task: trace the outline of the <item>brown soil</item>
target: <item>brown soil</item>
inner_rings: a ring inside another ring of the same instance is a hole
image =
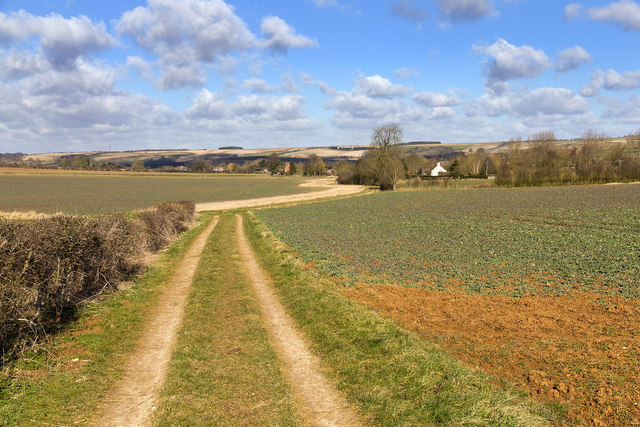
[[[236,214],[239,251],[249,279],[257,295],[270,338],[282,362],[285,373],[292,387],[302,415],[311,426],[344,426],[361,425],[354,410],[350,408],[344,397],[333,387],[321,373],[322,368],[320,361],[309,349],[301,334],[296,328],[293,319],[288,315],[276,296],[269,279],[261,269],[252,250],[247,241],[242,228],[242,216]]]
[[[640,423],[640,300],[606,298],[601,295],[583,293],[561,296],[528,296],[521,298],[476,295],[454,292],[444,292],[391,285],[361,284],[341,291],[345,296],[373,307],[384,315],[429,339],[438,342],[466,363],[519,385],[535,398],[567,404],[569,421],[590,425],[627,425]]]
[[[105,426],[148,425],[157,398],[157,394],[164,380],[174,344],[176,334],[182,322],[185,304],[200,257],[208,238],[218,221],[217,216],[196,239],[178,265],[174,274],[159,301],[155,312],[146,326],[137,348],[127,364],[122,378],[114,385],[105,398],[105,405],[91,424]]]
[[[320,191],[308,193],[250,199],[246,200],[238,200],[203,203],[196,204],[196,211],[200,212],[205,211],[216,211],[258,207],[275,205],[287,203],[294,203],[327,198],[351,195],[362,192],[369,187],[364,186],[350,185],[337,185],[335,179],[316,179],[308,181],[299,186],[310,187],[327,188]]]

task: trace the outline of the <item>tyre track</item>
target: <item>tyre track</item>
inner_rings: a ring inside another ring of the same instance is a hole
[[[271,285],[270,280],[260,267],[243,231],[243,217],[236,213],[236,230],[240,256],[244,264],[248,278],[258,297],[268,333],[275,349],[283,363],[285,373],[293,389],[294,397],[298,403],[302,415],[311,426],[351,426],[362,425],[355,412],[349,405],[344,396],[337,391],[322,374],[320,360],[311,352],[294,322],[280,303]]]
[[[127,363],[122,377],[107,394],[104,405],[91,424],[103,426],[149,425],[152,412],[165,377],[172,352],[177,332],[182,322],[186,302],[197,266],[208,238],[218,222],[217,215],[194,241],[177,268],[165,292],[161,295],[154,313],[145,328],[136,350]]]

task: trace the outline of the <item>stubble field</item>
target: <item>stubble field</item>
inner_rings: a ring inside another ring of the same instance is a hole
[[[309,263],[343,286],[342,294],[370,306],[424,337],[439,343],[467,363],[520,385],[534,397],[567,405],[569,419],[590,424],[631,423],[640,421],[640,289],[640,185],[628,185],[452,190],[389,193],[257,212],[257,216]]]
[[[318,189],[298,186],[306,179],[285,177],[257,176],[217,176],[202,174],[176,174],[142,173],[67,171],[4,168],[0,170],[0,212],[22,212],[82,214],[100,214],[146,208],[165,201],[172,200],[190,199],[198,203],[231,200],[242,200],[261,197],[306,193]]]

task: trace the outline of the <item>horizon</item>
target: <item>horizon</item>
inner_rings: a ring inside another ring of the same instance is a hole
[[[575,139],[590,129],[612,135],[628,135],[640,129],[640,58],[634,54],[640,41],[640,5],[637,0],[571,2],[498,0],[392,0],[370,3],[353,0],[321,0],[256,2],[251,0],[115,0],[107,5],[85,0],[0,0],[0,92],[4,99],[0,111],[0,152],[49,153],[162,149],[215,150],[220,146],[239,145],[246,149],[369,145],[373,128],[395,122],[402,127],[406,141],[433,140],[449,144],[496,143],[518,136],[524,139],[543,130],[554,130],[559,140]]]

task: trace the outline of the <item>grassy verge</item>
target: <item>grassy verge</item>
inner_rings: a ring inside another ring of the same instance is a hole
[[[63,332],[53,338],[51,344],[3,369],[0,375],[0,425],[66,425],[86,421],[95,411],[103,395],[121,374],[127,355],[133,351],[147,318],[157,299],[162,288],[194,239],[211,220],[210,215],[200,217],[200,224],[183,235],[179,240],[164,251],[158,261],[128,289],[114,293],[101,302],[85,306],[82,310],[79,320],[67,326]]]
[[[184,319],[156,415],[155,422],[161,425],[300,425],[301,421],[294,408],[289,387],[280,370],[280,363],[269,342],[257,300],[247,280],[238,254],[235,233],[235,219],[231,213],[222,216],[205,249],[195,276]]]
[[[329,283],[299,265],[288,250],[279,243],[255,217],[248,215],[245,224],[248,235],[265,270],[272,278],[283,303],[311,341],[312,347],[327,364],[336,383],[370,420],[370,424],[393,425],[485,424],[490,425],[543,425],[560,417],[556,409],[532,402],[520,391],[507,385],[497,386],[496,380],[467,368],[436,345],[424,341],[371,311],[348,301],[338,295]]]

